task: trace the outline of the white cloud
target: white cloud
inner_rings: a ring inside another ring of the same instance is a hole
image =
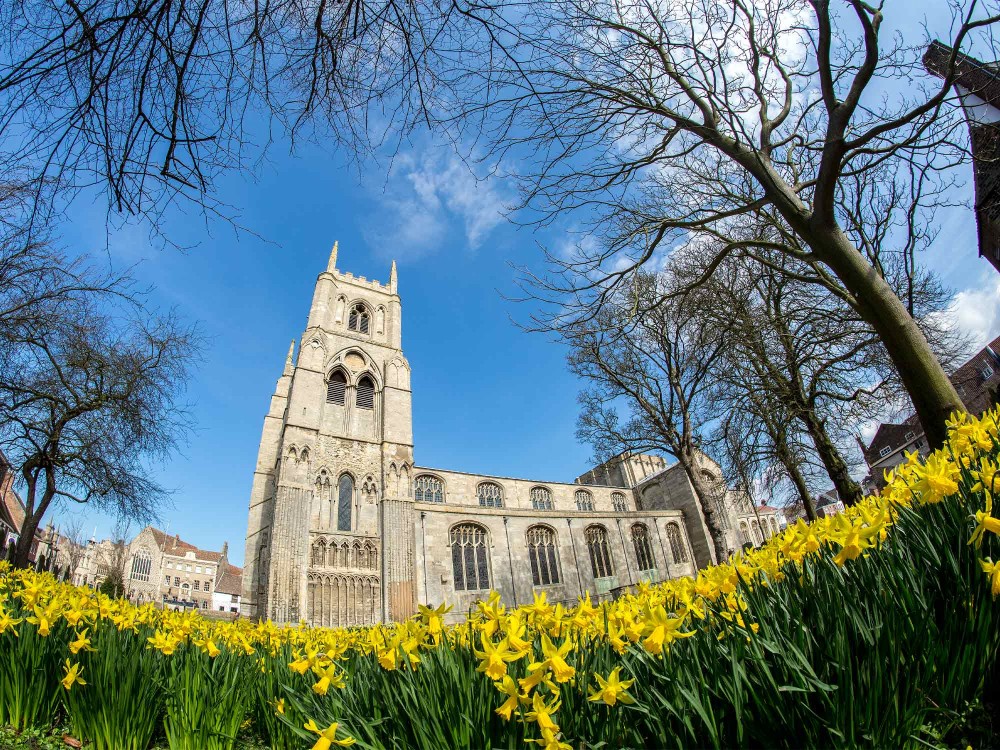
[[[455,244],[452,235],[458,230],[464,234],[465,244],[471,249],[479,248],[494,228],[503,221],[508,201],[499,176],[478,177],[454,152],[443,149],[427,149],[420,152],[403,153],[395,158],[377,208],[368,223],[368,237],[374,246],[396,258],[420,256],[445,244]]]
[[[970,335],[976,348],[980,348],[1000,334],[1000,275],[990,267],[981,273],[978,285],[961,290],[955,296],[949,308],[949,312],[960,330]]]

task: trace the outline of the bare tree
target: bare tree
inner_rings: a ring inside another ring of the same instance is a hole
[[[99,558],[98,567],[105,572],[105,576],[100,585],[100,591],[113,598],[123,598],[127,592],[127,572],[129,523],[127,518],[118,517],[111,532],[110,545],[98,551]]]
[[[58,529],[59,538],[57,562],[63,568],[62,575],[64,579],[71,580],[84,556],[87,542],[82,517],[74,516],[62,519]]]
[[[193,202],[211,213],[225,209],[212,197],[213,182],[224,170],[243,169],[259,160],[272,130],[282,129],[295,139],[315,134],[362,150],[381,133],[396,132],[417,121],[430,102],[434,90],[433,49],[454,11],[450,3],[392,0],[233,2],[229,0],[150,0],[138,3],[121,0],[70,0],[65,3],[30,0],[0,5],[0,149],[6,169],[35,188],[38,208],[49,206],[54,197],[92,187],[106,194],[109,213],[154,217],[174,201]],[[250,139],[255,130],[264,134],[257,144]]]
[[[166,457],[188,429],[187,415],[179,399],[198,344],[195,332],[172,315],[159,317],[139,312],[130,305],[117,316],[104,299],[80,298],[60,303],[58,313],[0,336],[0,445],[17,473],[26,511],[13,562],[26,567],[33,536],[55,499],[93,505],[121,517],[144,521],[153,517],[167,493],[150,477],[146,460]]]
[[[550,256],[554,273],[528,277],[534,295],[560,306],[538,322],[543,329],[571,326],[594,315],[645,264],[672,248],[710,235],[720,243],[715,252],[704,251],[702,276],[708,278],[730,252],[778,251],[811,268],[810,276],[846,302],[876,331],[904,383],[932,446],[945,439],[945,419],[963,404],[906,305],[887,280],[881,266],[891,256],[911,256],[934,237],[920,232],[917,224],[944,201],[953,178],[947,169],[965,157],[960,123],[950,93],[955,56],[946,63],[942,82],[922,71],[923,44],[882,37],[884,7],[855,0],[661,0],[562,0],[515,8],[476,6],[467,13],[483,26],[482,58],[464,66],[451,82],[460,100],[474,101],[448,120],[485,139],[493,153],[515,161],[525,189],[525,205],[539,210],[541,223],[578,208],[600,236],[570,260]],[[958,2],[950,46],[961,50],[973,32],[998,21],[995,2]],[[802,243],[769,243],[740,233],[749,216],[770,210]]]
[[[633,310],[651,296],[662,294],[669,276],[637,275],[631,296],[619,298],[598,317],[565,336],[571,348],[570,369],[587,381],[590,387],[582,393],[578,437],[594,446],[599,460],[620,452],[664,451],[677,458],[693,488],[712,539],[717,561],[728,557],[718,486],[703,476],[700,445],[704,429],[713,416],[710,400],[713,368],[730,344],[724,328],[702,326],[697,296],[656,307],[640,317],[633,317]],[[624,422],[619,415],[619,407],[628,414]]]

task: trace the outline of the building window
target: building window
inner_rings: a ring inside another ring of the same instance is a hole
[[[984,364],[981,371],[981,375],[984,380],[988,380],[994,373],[993,368],[988,364]]]
[[[640,523],[632,525],[631,532],[632,540],[636,556],[637,564],[639,571],[645,571],[654,570],[656,567],[651,545],[647,525]]]
[[[193,589],[196,591],[200,591],[200,581],[194,581],[193,584]]]
[[[483,507],[494,507],[499,508],[503,507],[503,493],[500,486],[491,482],[482,482],[477,489],[477,496],[479,501],[479,505]]]
[[[745,521],[740,521],[739,528],[742,545],[752,545],[749,533],[749,527]]]
[[[613,568],[610,553],[607,530],[602,525],[593,525],[586,528],[585,536],[592,567],[594,578],[601,578],[613,575]]]
[[[416,502],[427,502],[442,503],[444,495],[444,486],[442,481],[436,477],[429,475],[421,475],[415,478],[414,489],[414,497]]]
[[[171,585],[170,584],[170,577],[168,574],[165,578],[164,584],[167,586]]]
[[[211,582],[207,581],[204,584],[204,589],[207,593],[211,591]]]
[[[178,586],[180,585],[180,581],[179,577],[174,577],[174,586]]]
[[[536,586],[556,584],[560,583],[560,576],[556,544],[556,533],[547,526],[537,525],[529,528],[526,534],[527,545],[533,583]]]
[[[337,529],[341,531],[350,531],[352,527],[352,509],[354,489],[353,478],[348,474],[343,474],[340,478],[338,485]]]
[[[915,436],[914,432],[910,431],[908,431],[904,436],[904,440],[908,441],[915,437]]]
[[[364,375],[359,381],[357,387],[356,403],[358,408],[367,409],[374,409],[374,396],[375,390],[374,383],[370,376]]]
[[[627,503],[627,499],[625,493],[619,492],[613,492],[611,496],[613,508],[614,512],[625,512],[628,510]]]
[[[687,563],[688,557],[681,530],[677,523],[669,522],[666,528],[666,534],[671,551],[674,564]]]
[[[776,519],[772,516],[769,520],[772,531],[774,535],[778,534],[779,530],[778,525]]]
[[[881,449],[879,453],[880,458],[883,458],[887,456],[891,451],[890,447],[886,446]]]
[[[147,582],[150,580],[151,570],[151,555],[147,549],[141,548],[132,559],[131,579],[136,581]]]
[[[337,369],[330,377],[327,384],[327,390],[326,401],[333,404],[344,405],[346,392],[347,380],[346,375],[341,371]]]
[[[764,540],[764,536],[761,530],[760,525],[755,519],[751,524],[754,538],[756,544],[762,544]]]
[[[577,509],[581,511],[593,511],[594,509],[593,497],[590,492],[583,490],[577,490],[575,493],[575,498]]]
[[[455,591],[466,591],[486,590],[490,588],[488,553],[486,541],[487,537],[485,529],[477,524],[462,524],[453,528],[450,535]]]
[[[202,567],[200,566],[196,566],[195,571],[195,572],[200,573],[202,572]]]
[[[553,506],[550,492],[547,488],[541,487],[533,487],[530,492],[530,497],[533,509],[540,510],[552,510]]]
[[[351,309],[348,321],[348,327],[350,330],[357,331],[363,334],[368,334],[370,326],[370,317],[366,307],[361,303],[357,303]]]

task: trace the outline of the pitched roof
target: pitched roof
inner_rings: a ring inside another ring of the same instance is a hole
[[[923,432],[914,415],[901,424],[881,424],[871,442],[864,452],[866,461],[870,466],[883,459],[882,450],[889,448],[887,455],[897,450]]]
[[[1000,386],[1000,337],[997,337],[957,370],[950,378],[970,413],[978,415],[989,409]]]
[[[148,528],[163,553],[178,556],[183,556],[192,551],[198,560],[206,560],[217,563],[224,557],[222,552],[206,550],[201,549],[180,539],[179,535],[170,535],[150,525]]]
[[[216,577],[215,591],[223,594],[238,595],[242,595],[242,569],[231,565],[226,564],[221,570],[220,574]]]
[[[1000,106],[1000,73],[995,66],[987,64],[961,52],[956,52],[950,47],[935,39],[928,47],[923,57],[924,67],[931,73],[940,78],[947,76],[949,60],[954,54],[954,66],[952,70],[952,83],[957,84],[975,94],[988,103]]]

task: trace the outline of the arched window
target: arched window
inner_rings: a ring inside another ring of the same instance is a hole
[[[453,567],[455,591],[467,591],[486,590],[490,588],[489,566],[486,529],[476,524],[467,523],[456,526],[451,530],[450,539]]]
[[[541,487],[533,487],[530,492],[530,497],[533,509],[540,510],[552,510],[553,506],[550,492],[547,488]]]
[[[421,475],[416,477],[414,484],[414,498],[416,502],[429,502],[442,503],[444,496],[444,487],[442,481],[436,477],[429,475]]]
[[[753,536],[756,544],[762,544],[764,540],[761,530],[760,525],[756,519],[752,523]]]
[[[626,497],[625,493],[619,492],[613,492],[611,496],[614,512],[625,512],[628,510]]]
[[[677,523],[672,522],[667,524],[666,529],[666,534],[671,551],[674,564],[687,563],[688,557],[681,530]]]
[[[631,529],[631,534],[637,561],[637,566],[640,571],[654,570],[656,566],[650,542],[648,529],[646,525],[641,523],[635,523]]]
[[[741,540],[742,544],[753,544],[749,534],[749,530],[746,521],[741,521],[739,525]]]
[[[348,320],[348,327],[350,330],[357,331],[363,334],[368,334],[370,329],[370,315],[365,305],[361,303],[357,303],[351,309]]]
[[[772,531],[775,535],[779,533],[779,528],[775,517],[771,515],[770,520],[770,524]]]
[[[327,394],[326,399],[328,403],[343,405],[345,404],[345,398],[347,382],[345,374],[342,371],[338,370],[331,375],[327,385]]]
[[[529,527],[526,533],[526,538],[533,583],[536,586],[556,584],[560,583],[560,576],[556,544],[556,534],[550,527],[539,525]]]
[[[132,580],[146,582],[150,581],[151,565],[151,555],[147,549],[141,548],[133,558],[131,572],[130,576]]]
[[[718,527],[723,530],[729,529],[729,520],[728,513],[723,500],[719,493],[713,492],[712,500]]]
[[[494,507],[499,508],[503,507],[503,493],[500,486],[491,482],[482,482],[477,489],[477,496],[481,507]]]
[[[370,376],[364,374],[359,381],[357,387],[356,403],[358,408],[367,409],[374,409],[374,392],[375,390],[374,383]]]
[[[577,490],[575,493],[575,498],[577,509],[581,511],[593,511],[594,509],[593,497],[590,492],[583,490]]]
[[[610,554],[607,531],[604,526],[598,525],[588,526],[585,532],[586,542],[592,565],[593,574],[596,579],[613,575],[613,567]]]
[[[350,531],[352,527],[352,521],[354,486],[353,478],[348,474],[343,474],[340,478],[338,485],[337,529],[341,531]]]

